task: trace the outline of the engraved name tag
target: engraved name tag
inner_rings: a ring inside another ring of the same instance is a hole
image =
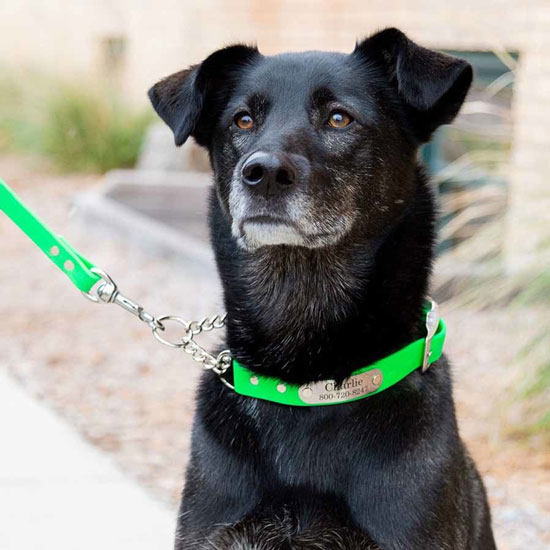
[[[363,373],[351,376],[347,379],[338,387],[334,380],[326,380],[302,385],[299,389],[299,396],[304,402],[309,404],[326,403],[335,403],[355,399],[371,393],[379,389],[383,380],[382,370],[374,369]]]

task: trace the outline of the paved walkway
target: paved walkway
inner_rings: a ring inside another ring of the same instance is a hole
[[[173,545],[174,515],[152,499],[131,480],[127,478],[105,457],[81,438],[75,431],[53,412],[27,395],[17,383],[0,370],[0,550],[7,550],[142,550],[169,550]]]

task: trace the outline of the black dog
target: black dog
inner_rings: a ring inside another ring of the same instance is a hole
[[[217,51],[199,65],[161,80],[148,93],[156,110],[174,132],[177,146],[191,136],[209,151],[215,177],[210,210],[210,227],[228,313],[226,338],[233,357],[253,371],[298,384],[329,379],[342,382],[353,372],[425,335],[423,308],[433,256],[435,227],[434,198],[416,155],[437,127],[454,120],[472,81],[472,68],[464,61],[419,47],[396,29],[387,29],[359,43],[351,54],[312,52],[264,57],[256,48],[239,45]],[[322,407],[294,407],[242,396],[223,385],[214,373],[205,373],[199,390],[190,461],[177,532],[176,549],[348,549],[490,550],[495,548],[483,484],[458,435],[448,362],[442,357],[424,375],[418,370],[387,390],[355,402]]]

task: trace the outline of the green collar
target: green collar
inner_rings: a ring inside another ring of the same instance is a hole
[[[446,333],[446,325],[439,316],[437,304],[431,298],[426,308],[426,319],[427,337],[417,340],[372,364],[356,370],[338,387],[333,379],[299,385],[287,383],[279,379],[260,375],[250,370],[233,360],[234,391],[241,395],[293,406],[315,406],[345,403],[362,399],[383,391],[391,387],[419,368],[424,372],[430,365],[441,357]]]

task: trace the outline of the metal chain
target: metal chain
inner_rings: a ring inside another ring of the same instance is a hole
[[[181,349],[188,354],[206,370],[210,370],[217,374],[226,386],[233,387],[222,377],[231,366],[231,355],[229,350],[224,350],[216,356],[212,355],[195,341],[195,337],[203,332],[207,332],[225,327],[227,314],[204,318],[200,321],[186,321],[180,317],[169,315],[156,317],[145,311],[142,306],[120,293],[116,284],[108,274],[101,270],[94,267],[92,271],[101,277],[101,281],[95,286],[95,293],[83,293],[85,297],[96,303],[114,303],[136,316],[151,328],[153,336],[161,343],[169,347]],[[184,333],[180,341],[174,342],[164,339],[160,334],[165,331],[167,322],[174,322],[183,326]]]

